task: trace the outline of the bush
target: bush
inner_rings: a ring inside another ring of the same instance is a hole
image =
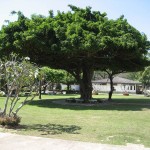
[[[98,91],[92,91],[92,95],[98,95]]]
[[[129,93],[126,92],[122,94],[125,96],[129,96]]]
[[[12,127],[17,126],[18,126],[19,122],[20,124],[21,118],[17,116],[13,117],[15,116],[0,116],[0,125],[5,126],[14,126]]]

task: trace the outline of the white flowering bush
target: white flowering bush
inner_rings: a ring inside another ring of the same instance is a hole
[[[13,121],[15,117],[17,121],[18,120],[18,116],[17,115],[20,109],[27,103],[33,100],[34,98],[38,93],[38,73],[39,75],[38,67],[34,64],[30,63],[30,58],[28,57],[24,58],[20,58],[16,55],[15,54],[11,54],[9,60],[5,60],[5,61],[0,60],[0,72],[1,90],[2,88],[4,92],[5,90],[6,97],[5,101],[4,108],[1,110],[0,115],[1,118],[5,118],[6,121],[11,120],[10,117],[14,118],[13,119]],[[27,92],[29,92],[28,93],[24,99],[23,101],[22,98],[19,107],[17,104],[19,100],[20,102],[20,98],[19,96]],[[8,115],[8,119],[7,117]]]

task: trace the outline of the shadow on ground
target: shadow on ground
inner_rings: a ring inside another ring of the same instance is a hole
[[[21,125],[17,128],[15,129],[20,130],[27,130],[40,132],[41,135],[49,135],[64,134],[64,133],[71,134],[79,134],[79,130],[81,130],[81,127],[74,125],[67,125],[53,124],[49,124],[51,123],[44,125],[40,124],[26,125]]]
[[[140,103],[135,101],[134,103],[123,102],[117,101],[119,100],[112,102],[114,103],[108,103],[92,105],[82,104],[81,105],[79,104],[76,105],[76,104],[73,105],[69,103],[67,104],[66,105],[65,100],[49,100],[43,99],[45,100],[36,100],[29,103],[28,105],[38,106],[38,107],[55,108],[65,109],[76,110],[84,110],[82,111],[87,110],[110,110],[127,111],[141,111],[139,110],[143,111],[145,109],[150,109],[150,103]],[[60,103],[57,103],[57,101],[60,101]]]

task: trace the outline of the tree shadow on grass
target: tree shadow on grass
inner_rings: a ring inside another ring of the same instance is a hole
[[[43,125],[41,124],[25,125],[21,125],[20,128],[20,130],[31,131],[37,131],[42,135],[53,135],[66,133],[69,134],[79,134],[79,132],[77,131],[81,130],[81,127],[74,125],[67,125],[53,124],[49,124],[51,123]]]
[[[136,102],[132,103],[120,102],[120,100],[115,102],[115,99],[113,103],[108,103],[92,105],[88,105],[84,104],[86,105],[78,104],[77,105],[75,104],[73,105],[69,103],[65,103],[65,100],[61,99],[63,100],[51,100],[45,99],[43,100],[36,100],[29,103],[28,105],[38,106],[38,107],[55,108],[65,109],[76,110],[84,110],[82,111],[87,110],[110,110],[127,111],[142,111],[144,109],[150,109],[150,103],[146,104],[148,103],[140,103]],[[62,103],[57,103],[57,101],[62,101]]]

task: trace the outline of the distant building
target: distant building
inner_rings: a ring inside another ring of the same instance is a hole
[[[119,77],[115,77],[114,76],[113,81],[114,92],[123,93],[123,92],[134,93],[141,93],[142,89],[142,85],[139,81],[135,81]],[[107,79],[96,80],[92,81],[93,91],[103,92],[107,92],[110,91],[110,81],[107,77]]]
[[[77,91],[81,90],[80,89],[80,86],[76,84],[71,84],[70,86],[70,90]],[[67,85],[65,84],[61,84],[62,91],[63,90],[67,90]]]

